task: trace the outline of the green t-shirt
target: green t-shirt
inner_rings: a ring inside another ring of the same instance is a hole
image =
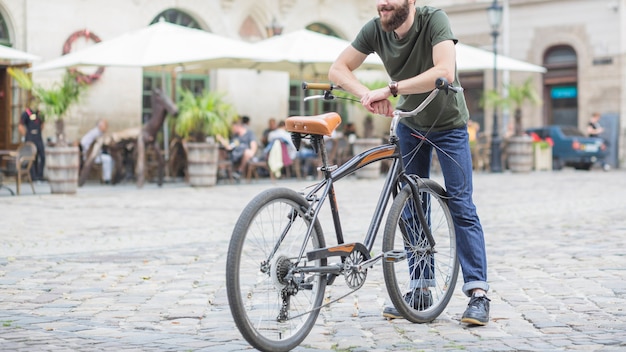
[[[396,39],[394,32],[384,32],[378,17],[371,20],[363,27],[351,45],[357,50],[368,55],[375,52],[380,56],[391,79],[397,81],[407,79],[418,75],[434,66],[432,59],[432,49],[434,45],[446,40],[453,40],[456,45],[458,40],[453,35],[447,15],[442,10],[427,6],[417,7],[414,25],[414,31],[410,31],[403,39]],[[464,97],[462,93],[451,93],[447,95],[442,92],[430,103],[426,109],[414,117],[405,118],[403,122],[413,128],[420,130],[428,130],[432,125],[434,131],[446,130],[465,126],[469,118],[469,114]],[[397,108],[408,111],[412,110],[420,104],[426,97],[428,93],[423,94],[401,95]],[[459,86],[458,73],[453,84]]]

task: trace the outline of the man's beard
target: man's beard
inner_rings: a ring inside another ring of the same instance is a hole
[[[384,31],[389,32],[393,31],[399,27],[405,22],[409,15],[410,7],[408,0],[406,0],[404,5],[402,5],[399,7],[390,6],[382,7],[378,9],[379,15],[381,19],[381,24]],[[392,11],[390,19],[383,19],[379,12],[383,9]]]

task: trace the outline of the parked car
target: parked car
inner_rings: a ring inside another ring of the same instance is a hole
[[[527,129],[526,132],[536,139],[545,140],[552,144],[553,169],[557,170],[561,169],[565,166],[570,166],[577,169],[590,170],[594,163],[605,156],[607,154],[606,145],[603,139],[594,137],[586,137],[576,126],[567,126],[552,125],[548,126]]]

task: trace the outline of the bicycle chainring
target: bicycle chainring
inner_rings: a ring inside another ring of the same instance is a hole
[[[346,283],[348,287],[354,290],[359,289],[364,283],[366,279],[367,273],[367,269],[363,270],[359,269],[361,263],[365,262],[365,255],[358,251],[353,251],[346,258],[344,264],[344,275]]]

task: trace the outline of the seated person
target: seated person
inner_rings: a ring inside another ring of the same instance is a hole
[[[287,151],[290,159],[295,160],[297,156],[298,152],[291,138],[291,133],[285,130],[285,121],[280,121],[275,129],[268,133],[267,138],[268,143],[265,148],[264,154],[268,154],[273,142],[278,139],[285,143],[287,146]]]
[[[268,165],[271,171],[278,177],[280,177],[282,168],[291,166],[293,161],[297,158],[298,152],[291,138],[291,133],[285,130],[285,121],[280,121],[275,129],[267,134],[267,143],[263,153],[268,162]],[[275,141],[280,141],[281,144],[275,146]]]
[[[252,131],[248,129],[246,125],[239,121],[237,121],[232,124],[232,136],[230,141],[227,141],[223,136],[217,135],[217,139],[224,148],[229,152],[231,160],[237,169],[234,173],[233,177],[239,179],[244,172],[248,163],[255,155],[258,148],[256,137]]]
[[[89,131],[81,138],[80,143],[82,150],[82,157],[85,162],[88,159],[91,145],[100,137],[104,135],[108,127],[108,122],[104,119],[102,119],[97,122],[96,126]],[[110,184],[113,170],[113,161],[112,157],[101,150],[94,160],[95,163],[102,164],[102,172],[101,179],[105,184]]]

